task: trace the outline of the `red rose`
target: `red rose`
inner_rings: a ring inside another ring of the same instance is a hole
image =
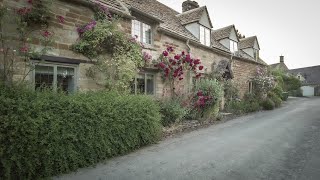
[[[168,51],[163,51],[163,56],[167,57],[169,55]]]
[[[199,66],[199,70],[203,70],[204,66]]]

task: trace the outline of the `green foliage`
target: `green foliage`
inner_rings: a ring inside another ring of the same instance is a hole
[[[141,46],[133,39],[130,40],[125,33],[118,29],[119,24],[117,20],[110,21],[104,20],[106,21],[97,21],[96,25],[93,29],[85,31],[81,36],[79,40],[73,46],[73,50],[78,53],[82,54],[87,57],[96,61],[95,66],[92,67],[87,74],[95,79],[97,76],[102,77],[105,84],[106,88],[110,90],[125,91],[129,89],[130,83],[134,78],[138,72],[138,68],[143,66],[144,61],[143,60]]]
[[[242,114],[259,111],[261,109],[260,107],[259,100],[256,95],[250,93],[246,93],[248,94],[245,94],[244,99],[241,101],[235,100],[231,101],[226,104],[226,111],[229,112],[236,114]]]
[[[301,86],[301,81],[299,79],[292,75],[290,75],[283,71],[279,70],[273,70],[272,73],[274,77],[275,75],[278,84],[283,90],[287,92],[299,89]]]
[[[183,119],[187,113],[187,108],[181,106],[181,104],[180,100],[176,98],[174,99],[169,98],[167,99],[162,99],[159,101],[160,105],[160,112],[162,115],[162,121],[161,121],[163,126],[169,126]]]
[[[239,91],[235,84],[235,83],[230,80],[224,82],[224,95],[226,103],[227,103],[232,100],[237,99],[239,96]]]
[[[261,105],[262,106],[264,110],[273,110],[275,107],[275,103],[269,98],[268,98],[262,102]]]
[[[303,97],[303,93],[301,89],[300,88],[296,90],[293,90],[289,91],[289,95],[295,97]]]
[[[204,96],[208,96],[212,98],[207,105],[203,108],[201,110],[197,109],[190,111],[190,113],[195,113],[196,117],[208,119],[214,118],[218,115],[222,98],[224,95],[224,91],[223,86],[220,82],[215,79],[203,79],[197,83],[194,89],[195,92],[202,92]]]
[[[286,101],[288,97],[289,96],[286,96],[284,92],[280,86],[277,86],[271,91],[280,98],[282,99],[280,100]]]
[[[156,142],[160,138],[161,132],[161,122],[160,108],[150,97],[142,96],[120,95],[116,93],[95,92],[91,92],[84,94],[67,95],[59,93],[45,92],[35,92],[27,90],[23,88],[0,88],[0,117],[1,121],[0,126],[0,179],[40,179],[64,173],[95,164],[107,158],[123,154],[129,152],[142,146]]]
[[[276,94],[272,92],[270,92],[269,91],[268,96],[274,103],[276,108],[277,107],[280,107],[282,103],[282,101],[280,97]]]
[[[23,18],[23,21],[27,22],[28,26],[35,25],[44,25],[48,26],[49,25],[50,15],[50,6],[52,2],[52,0],[36,0],[32,1],[32,10],[21,18]]]

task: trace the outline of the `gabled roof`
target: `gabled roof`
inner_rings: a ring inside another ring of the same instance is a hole
[[[128,9],[127,8],[124,3],[119,0],[97,0],[99,1],[95,0],[89,0],[95,3],[99,3],[107,6],[111,11],[123,13],[129,15],[130,15],[130,13]]]
[[[180,13],[167,6],[156,0],[114,0],[108,1],[110,0],[105,0],[103,1],[113,2],[117,4],[121,1],[120,5],[122,4],[130,10],[135,12],[142,13],[142,15],[148,15],[148,17],[158,21],[159,23],[159,30],[164,31],[176,37],[182,38],[186,40],[190,40],[196,43],[201,44],[199,40],[190,32],[186,29],[180,20],[179,15]],[[230,53],[231,56],[230,50],[226,48],[217,40],[212,36],[211,46],[212,48],[221,52]],[[240,53],[235,54],[235,56],[240,58],[244,60],[251,61],[261,64],[265,65],[264,61],[255,61],[249,56],[244,52],[239,50]],[[197,11],[200,9],[204,12],[203,10],[207,11],[207,8],[204,6],[193,11]],[[191,11],[192,14],[192,10]]]
[[[296,75],[301,74],[305,79],[306,80],[302,83],[305,85],[320,85],[320,66],[311,66],[313,67],[308,67],[296,69],[289,70],[289,73]]]
[[[208,19],[211,27],[210,28],[214,27],[213,26],[206,6],[204,6],[202,7],[196,8],[185,12],[180,14],[176,15],[179,19],[182,25],[191,24],[189,23],[199,22],[202,16],[205,12],[208,14]]]
[[[229,38],[233,28],[235,31],[236,32],[235,26],[233,25],[231,25],[229,26],[215,30],[212,32],[212,36],[217,40],[219,40]]]
[[[251,36],[253,37],[243,38],[245,39],[240,39],[239,48],[240,49],[253,48],[256,41],[257,43],[259,48],[260,50],[260,48],[257,37],[255,36]]]
[[[122,0],[129,8],[129,9],[133,8],[156,18],[162,21],[164,23],[160,23],[160,28],[164,29],[170,32],[174,33],[191,40],[199,42],[199,40],[194,36],[181,24],[180,20],[176,15],[180,14],[178,12],[163,4],[158,1],[154,0]]]
[[[278,63],[269,65],[272,69],[278,69],[286,71],[290,70],[289,69],[286,65],[285,63]]]

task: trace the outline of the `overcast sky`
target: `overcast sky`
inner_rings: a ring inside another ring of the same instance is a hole
[[[239,31],[247,37],[257,35],[261,50],[260,55],[268,64],[279,63],[279,55],[284,55],[286,64],[290,69],[318,65],[320,65],[320,10],[320,3],[315,0],[229,0],[196,0],[200,6],[207,5],[214,28],[212,29],[218,29],[229,25],[234,24]],[[181,5],[184,0],[158,0],[181,13]]]

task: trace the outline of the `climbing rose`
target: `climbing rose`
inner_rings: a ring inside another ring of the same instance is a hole
[[[163,56],[167,57],[169,55],[168,51],[163,51]]]
[[[57,18],[59,22],[59,23],[64,24],[65,20],[65,18],[64,17],[59,15],[58,17],[57,15]]]
[[[17,9],[17,13],[22,16],[23,16],[31,12],[31,8],[24,7],[22,8]]]
[[[168,53],[169,52],[173,52],[174,51],[173,46],[172,48],[171,46],[167,48]]]
[[[34,3],[33,2],[33,0],[28,0],[27,2],[30,4]]]
[[[199,66],[199,70],[203,70],[204,66]]]
[[[20,52],[25,53],[26,53],[30,50],[29,49],[25,44],[24,46],[20,48]]]
[[[202,90],[201,92],[200,90],[197,94],[197,96],[203,96]]]
[[[43,37],[47,38],[51,36],[53,34],[47,30],[43,32],[42,35]]]

